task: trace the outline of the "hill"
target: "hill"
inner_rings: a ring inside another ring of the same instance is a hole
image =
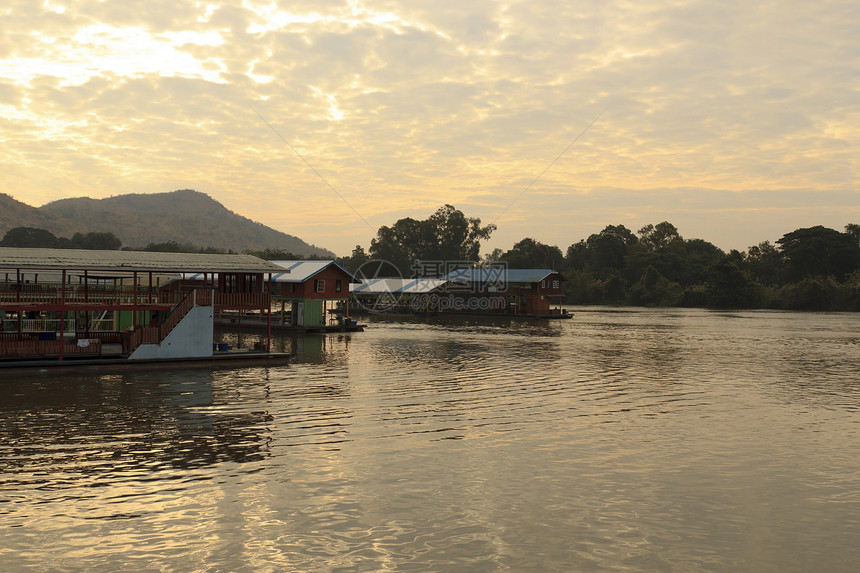
[[[54,218],[42,212],[37,208],[16,200],[9,195],[0,192],[0,236],[10,229],[18,227],[33,227],[47,229],[49,230],[62,228],[62,222],[54,220]]]
[[[61,199],[36,208],[20,202],[5,194],[0,194],[0,237],[12,228],[24,226],[43,228],[59,236],[70,236],[77,232],[111,232],[121,240],[124,246],[139,248],[148,244],[169,241],[191,244],[200,247],[213,247],[235,251],[273,249],[279,249],[306,256],[315,255],[334,258],[334,253],[230,211],[206,194],[191,190],[179,190],[166,193],[121,195],[103,199],[79,198]]]

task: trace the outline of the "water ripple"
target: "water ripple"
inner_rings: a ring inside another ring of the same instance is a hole
[[[298,353],[297,362],[287,367],[1,380],[5,399],[0,406],[0,570],[376,571],[391,570],[471,571],[636,570],[846,570],[860,558],[855,540],[860,536],[860,392],[856,316],[628,309],[577,309],[574,320],[542,323],[508,321],[492,324],[435,319],[428,322],[377,322],[362,334],[277,341]]]

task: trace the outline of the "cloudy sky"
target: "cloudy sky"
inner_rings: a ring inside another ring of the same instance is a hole
[[[685,238],[703,238],[724,249],[742,249],[801,227],[821,224],[841,230],[846,223],[860,223],[860,40],[860,4],[855,0],[634,0],[366,0],[201,0],[4,0],[0,16],[0,191],[35,206],[66,197],[165,192],[188,187],[209,194],[231,210],[344,255],[357,244],[367,247],[377,228],[405,216],[425,218],[446,202],[499,228],[489,246],[506,249],[526,235],[563,248],[613,223],[633,229],[668,219]]]

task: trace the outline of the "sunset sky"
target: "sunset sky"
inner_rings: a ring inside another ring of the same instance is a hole
[[[860,148],[860,4],[855,0],[752,2],[748,0],[343,1],[5,0],[0,9],[0,191],[35,207],[60,198],[160,192],[189,188],[208,194],[235,212],[344,255],[358,243],[367,248],[376,229],[406,216],[425,218],[446,202],[499,228],[489,246],[507,249],[526,236],[565,248],[612,223],[634,229],[668,220],[687,238],[703,238],[728,251],[775,239],[794,229],[819,224],[842,230],[846,223],[860,223],[858,164]]]

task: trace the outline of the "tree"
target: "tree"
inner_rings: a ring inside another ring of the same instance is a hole
[[[504,252],[501,248],[494,248],[491,252],[487,254],[482,257],[482,264],[491,264],[499,262]]]
[[[845,233],[853,237],[858,244],[860,244],[860,225],[856,224],[847,224],[845,227]]]
[[[723,251],[711,243],[700,239],[693,239],[684,241],[684,270],[681,279],[681,284],[687,286],[699,284],[703,284],[707,282],[712,268],[722,260],[726,256]]]
[[[79,233],[74,234],[70,242],[71,248],[94,250],[119,250],[123,242],[112,233],[108,232],[89,232],[85,234]]]
[[[676,227],[670,223],[664,221],[655,226],[650,224],[643,227],[638,231],[639,237],[639,243],[643,245],[646,249],[653,252],[658,251],[676,242],[683,241]]]
[[[638,281],[630,290],[630,299],[633,304],[647,306],[672,306],[681,302],[682,290],[679,285],[663,276],[652,266],[648,266]]]
[[[638,231],[639,237],[639,242],[629,247],[626,261],[624,274],[629,284],[633,284],[648,271],[648,267],[652,267],[663,277],[670,281],[685,285],[688,284],[685,265],[686,245],[673,224],[664,221],[655,226],[650,224],[643,227]]]
[[[352,252],[351,256],[338,258],[336,261],[349,271],[354,273],[365,263],[371,258],[369,256],[365,251],[362,246],[356,245]]]
[[[402,276],[410,276],[413,263],[417,260],[424,259],[428,260],[432,257],[427,256],[429,249],[426,225],[412,218],[399,219],[392,227],[384,226],[379,228],[376,238],[372,239],[369,251],[372,258],[386,261],[395,267]]]
[[[480,218],[468,218],[460,211],[446,204],[425,220],[417,220],[410,218],[400,219],[390,227],[386,226],[380,227],[375,238],[371,242],[369,252],[373,258],[385,260],[396,266],[404,276],[409,276],[413,265],[416,261],[461,262],[479,262],[480,242],[489,238],[496,226],[492,224],[482,227]]]
[[[52,233],[44,229],[29,227],[18,227],[8,231],[0,242],[0,246],[7,247],[32,248],[58,248],[58,238]]]
[[[834,277],[840,281],[860,267],[860,245],[852,235],[820,226],[799,229],[785,235],[777,241],[785,258],[789,280],[797,280],[807,277]]]
[[[482,228],[480,218],[468,218],[459,210],[450,205],[446,204],[435,212],[427,221],[432,248],[429,258],[437,260],[460,261],[478,261],[480,253],[480,241],[487,240],[496,228],[493,223]]]
[[[784,262],[782,254],[775,246],[768,241],[764,241],[754,246],[750,246],[744,258],[744,262],[753,278],[763,285],[774,286],[780,283],[783,275]]]
[[[623,269],[630,247],[638,243],[637,237],[623,225],[614,226],[610,224],[598,234],[593,234],[587,239],[586,244],[589,254],[590,263],[599,276],[608,276],[612,271]]]
[[[758,293],[755,283],[735,264],[728,257],[724,257],[721,261],[712,267],[710,285],[707,291],[707,305],[716,308],[748,308],[754,306],[758,303]]]
[[[585,240],[581,240],[577,243],[571,244],[568,248],[566,254],[566,262],[568,267],[579,270],[585,269],[589,264],[589,251],[588,246]]]
[[[151,252],[172,252],[176,253],[183,252],[189,252],[186,248],[175,240],[170,240],[159,243],[150,243],[144,248],[141,250]]]
[[[539,268],[560,270],[564,262],[564,258],[559,247],[543,244],[531,238],[525,238],[514,245],[512,249],[504,253],[499,257],[499,261],[507,263],[509,268]]]

